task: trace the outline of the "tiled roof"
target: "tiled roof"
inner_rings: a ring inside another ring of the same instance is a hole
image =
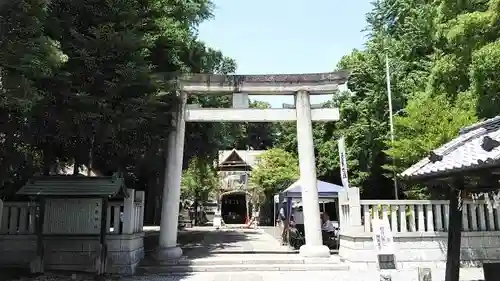
[[[411,178],[434,176],[456,172],[467,169],[475,169],[483,166],[496,164],[498,162],[500,165],[500,116],[478,123],[460,130],[458,137],[449,142],[437,149],[430,152],[428,156],[409,168],[401,174],[402,177]]]
[[[40,177],[36,177],[28,181],[17,193],[18,195],[39,196],[58,196],[67,197],[90,196],[101,197],[124,196],[128,196],[124,185],[124,181],[122,178],[112,177],[94,177],[72,176],[44,176]]]
[[[219,164],[223,163],[233,152],[236,152],[241,159],[246,162],[249,166],[253,167],[256,164],[257,156],[264,152],[266,150],[238,150],[235,149],[231,150],[225,150],[219,151]]]

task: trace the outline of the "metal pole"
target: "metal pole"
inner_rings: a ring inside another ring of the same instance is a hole
[[[274,195],[273,197],[273,226],[276,227],[276,203],[274,199]]]
[[[389,58],[387,52],[385,55],[386,71],[387,93],[388,97],[389,113],[389,120],[390,128],[391,142],[393,145],[394,141],[394,135],[393,114],[392,104],[391,85],[390,77]],[[394,158],[393,159],[393,165],[394,169],[393,173],[394,189],[394,196],[397,201],[398,198],[398,188],[397,183],[396,166],[396,162]]]

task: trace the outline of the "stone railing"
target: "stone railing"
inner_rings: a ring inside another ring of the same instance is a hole
[[[396,256],[398,268],[426,267],[443,269],[446,262],[449,201],[445,200],[359,200],[359,188],[350,188],[344,192],[339,193],[340,217],[340,239],[339,254],[341,258],[351,263],[352,267],[377,267],[376,255],[377,251],[373,242],[372,223],[373,218],[387,218],[390,224],[393,235],[393,249]],[[463,223],[461,237],[460,257],[462,266],[480,267],[483,262],[491,262],[500,260],[500,210],[494,208],[486,202],[481,200],[474,201],[464,200],[462,207]]]
[[[35,230],[35,211],[38,203],[28,202],[4,202],[3,207],[2,215],[1,219],[0,234],[9,234],[13,235],[20,234],[33,234]]]
[[[372,232],[372,223],[373,218],[387,218],[390,222],[392,233],[421,232],[446,232],[448,229],[448,224],[449,200],[359,200],[358,191],[356,187],[340,195],[339,193],[340,213],[340,221],[345,230],[355,228],[357,232],[363,232],[367,233]],[[462,212],[462,231],[500,231],[500,209],[495,209],[487,202],[483,200],[464,200]]]
[[[144,191],[139,191],[129,190],[130,197],[120,201],[110,201],[107,208],[107,219],[106,223],[109,234],[113,235],[122,234],[130,234],[142,232],[144,211]],[[0,235],[12,235],[35,234],[35,228],[36,210],[38,206],[38,202],[3,202],[3,207],[0,219]]]
[[[392,232],[396,233],[415,232],[446,232],[448,229],[448,223],[449,201],[443,200],[360,200],[362,221],[363,228],[365,232],[371,232],[371,220],[374,218],[382,218],[387,217],[390,223]],[[500,230],[500,210],[492,207],[484,201],[474,201],[466,200],[463,202],[462,221],[462,231],[496,231]]]

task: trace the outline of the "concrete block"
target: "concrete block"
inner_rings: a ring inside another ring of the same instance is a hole
[[[137,263],[144,257],[144,248],[140,248],[133,251],[125,252],[108,252],[108,262],[113,265],[127,265]]]
[[[57,251],[52,251],[47,249],[45,252],[44,261],[48,268],[51,265],[76,265],[89,266],[93,269],[94,260],[98,254],[97,252],[85,252],[73,251],[69,252]]]
[[[108,251],[122,251],[122,247],[121,240],[118,240],[114,239],[112,240],[108,240],[106,243]]]
[[[486,255],[485,259],[492,260],[500,260],[500,248],[486,248],[488,249],[484,249],[485,255]]]
[[[432,272],[431,268],[423,268],[419,267],[418,270],[418,281],[432,281]]]
[[[121,240],[121,250],[124,251],[132,251],[143,247],[143,238],[136,238],[132,239],[129,239]]]
[[[373,241],[369,240],[371,241],[363,241],[361,245],[360,243],[360,246],[356,247],[357,248],[359,247],[363,249],[370,250],[374,250],[375,248],[373,242]]]
[[[110,273],[114,274],[127,275],[131,275],[135,274],[139,263],[134,263],[136,264],[124,265],[112,265],[108,264],[107,268],[107,272]]]
[[[483,248],[462,248],[460,252],[460,259],[464,261],[471,260],[481,260],[486,258],[486,254]]]
[[[95,262],[99,254],[99,241],[98,237],[81,236],[72,236],[68,237],[45,237],[44,242],[45,251],[44,264],[45,269],[50,270],[62,270],[95,272]],[[111,235],[107,236],[108,256],[109,260],[108,265],[108,273],[134,274],[137,264],[144,258],[143,237],[143,233],[138,234],[124,235]],[[29,267],[36,255],[36,235],[0,235],[0,248],[3,252],[0,256],[0,265],[13,265]]]
[[[13,235],[6,235],[0,237],[0,249],[2,249],[2,251],[10,251],[14,252],[19,251],[31,251],[36,250],[36,237],[34,237],[30,235],[25,238],[27,239],[12,239],[9,237],[5,237],[8,236],[15,236]]]
[[[68,239],[51,237],[44,239],[44,249],[51,249],[59,251],[82,252],[92,251],[96,251],[99,247],[99,243],[98,238],[92,239]]]
[[[30,251],[1,251],[0,258],[0,265],[17,265],[24,266],[28,267],[29,263],[36,257],[36,252],[37,251],[34,250]]]
[[[422,250],[421,254],[423,258],[423,260],[428,261],[439,261],[446,260],[446,254],[443,250],[439,249],[425,249],[427,250]]]

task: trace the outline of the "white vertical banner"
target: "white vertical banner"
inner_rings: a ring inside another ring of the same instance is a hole
[[[348,178],[348,174],[346,157],[345,142],[345,138],[341,137],[338,141],[339,158],[340,164],[340,171],[342,183],[345,189],[349,187]]]

